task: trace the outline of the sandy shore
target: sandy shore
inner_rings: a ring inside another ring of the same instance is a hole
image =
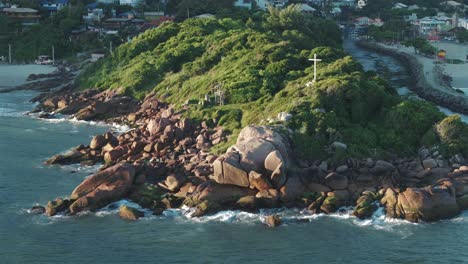
[[[434,63],[434,59],[423,56],[415,53],[413,48],[400,45],[382,45],[388,48],[393,49],[410,54],[416,58],[421,65],[423,65],[425,77],[429,84],[435,88],[448,93],[460,95],[453,90],[441,83],[438,79],[434,69],[437,64]],[[443,73],[449,75],[453,78],[452,87],[461,89],[465,91],[465,95],[468,96],[468,64],[440,64]],[[447,51],[447,59],[458,59],[464,61],[466,56],[468,47],[464,45],[453,43],[430,43],[439,48]]]
[[[37,65],[33,64],[21,65],[12,65],[0,64],[0,89],[5,88],[17,86],[25,83],[27,78],[31,74],[45,74],[53,72],[57,68],[49,65]]]

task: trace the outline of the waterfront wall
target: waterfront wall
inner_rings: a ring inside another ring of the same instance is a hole
[[[409,88],[420,97],[426,100],[447,108],[455,112],[463,114],[468,114],[468,98],[461,95],[457,96],[458,95],[449,94],[434,88],[428,83],[425,77],[423,67],[414,56],[406,53],[390,49],[365,41],[359,41],[355,44],[361,48],[374,51],[397,59],[407,70],[412,78],[410,78]]]

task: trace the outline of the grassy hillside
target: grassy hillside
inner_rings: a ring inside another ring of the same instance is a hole
[[[435,125],[445,117],[433,105],[420,101],[401,101],[393,89],[371,72],[366,73],[359,64],[342,51],[339,29],[331,22],[301,14],[294,6],[281,11],[272,9],[269,14],[257,14],[246,21],[229,19],[190,19],[180,23],[169,23],[141,35],[132,41],[121,46],[109,57],[88,68],[79,78],[80,88],[120,89],[123,93],[140,98],[151,92],[155,92],[166,100],[179,106],[188,102],[192,104],[187,114],[195,118],[215,118],[232,132],[252,123],[263,124],[283,111],[291,113],[294,118],[287,125],[296,132],[293,137],[297,151],[304,157],[312,159],[325,156],[325,147],[336,140],[348,144],[348,155],[359,156],[375,156],[391,153],[413,154],[421,145],[432,145],[442,143]],[[206,95],[214,100],[212,91],[216,86],[226,93],[225,104],[221,106],[211,103],[202,105],[198,104]],[[313,64],[307,60],[315,53],[323,60],[319,65],[318,80],[314,86],[305,85],[313,79]],[[458,140],[457,147],[468,141]]]

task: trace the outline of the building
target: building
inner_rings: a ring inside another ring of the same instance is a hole
[[[428,17],[424,17],[424,18],[413,21],[412,24],[416,26],[418,29],[420,34],[425,35],[432,35],[437,34],[441,32],[445,32],[451,29],[452,27],[452,18],[451,18],[441,15],[442,16]]]
[[[464,28],[464,29],[468,30],[468,19],[464,18],[459,18],[457,19],[458,25],[458,27]]]
[[[107,30],[119,30],[128,26],[131,25],[131,20],[127,18],[110,18],[106,20],[105,21],[103,24],[103,28],[105,28]]]
[[[40,3],[41,8],[48,11],[50,13],[55,13],[67,6],[68,6],[69,2],[69,0],[41,0]]]
[[[234,3],[235,6],[237,7],[246,8],[250,10],[251,8],[252,10],[253,2],[254,1],[256,0],[236,0]]]
[[[96,23],[100,23],[101,21],[104,17],[104,10],[99,8],[89,9],[87,15],[84,15],[83,18],[84,22],[88,25],[92,25]]]
[[[383,26],[384,22],[379,18],[372,19],[368,17],[359,17],[353,20],[356,27],[359,27],[364,28],[370,26],[375,26],[379,27]]]
[[[301,12],[310,14],[316,12],[317,10],[306,4],[300,4],[300,8],[299,6]]]
[[[98,3],[109,4],[120,4],[119,0],[97,0]]]
[[[259,8],[263,10],[265,10],[269,8],[267,7],[283,8],[287,5],[288,1],[289,0],[256,0],[256,3]]]
[[[134,7],[143,2],[145,1],[143,0],[120,0],[119,3],[121,5],[129,5]]]
[[[2,12],[6,16],[21,23],[21,25],[25,26],[29,26],[38,24],[41,16],[39,14],[38,10],[33,9],[29,8],[18,8],[14,6],[10,8],[4,8]]]

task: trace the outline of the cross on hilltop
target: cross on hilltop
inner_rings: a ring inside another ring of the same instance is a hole
[[[317,54],[314,54],[314,58],[313,59],[309,59],[309,61],[313,61],[314,63],[314,78],[312,82],[315,83],[317,79],[317,63],[323,60],[317,58]]]

